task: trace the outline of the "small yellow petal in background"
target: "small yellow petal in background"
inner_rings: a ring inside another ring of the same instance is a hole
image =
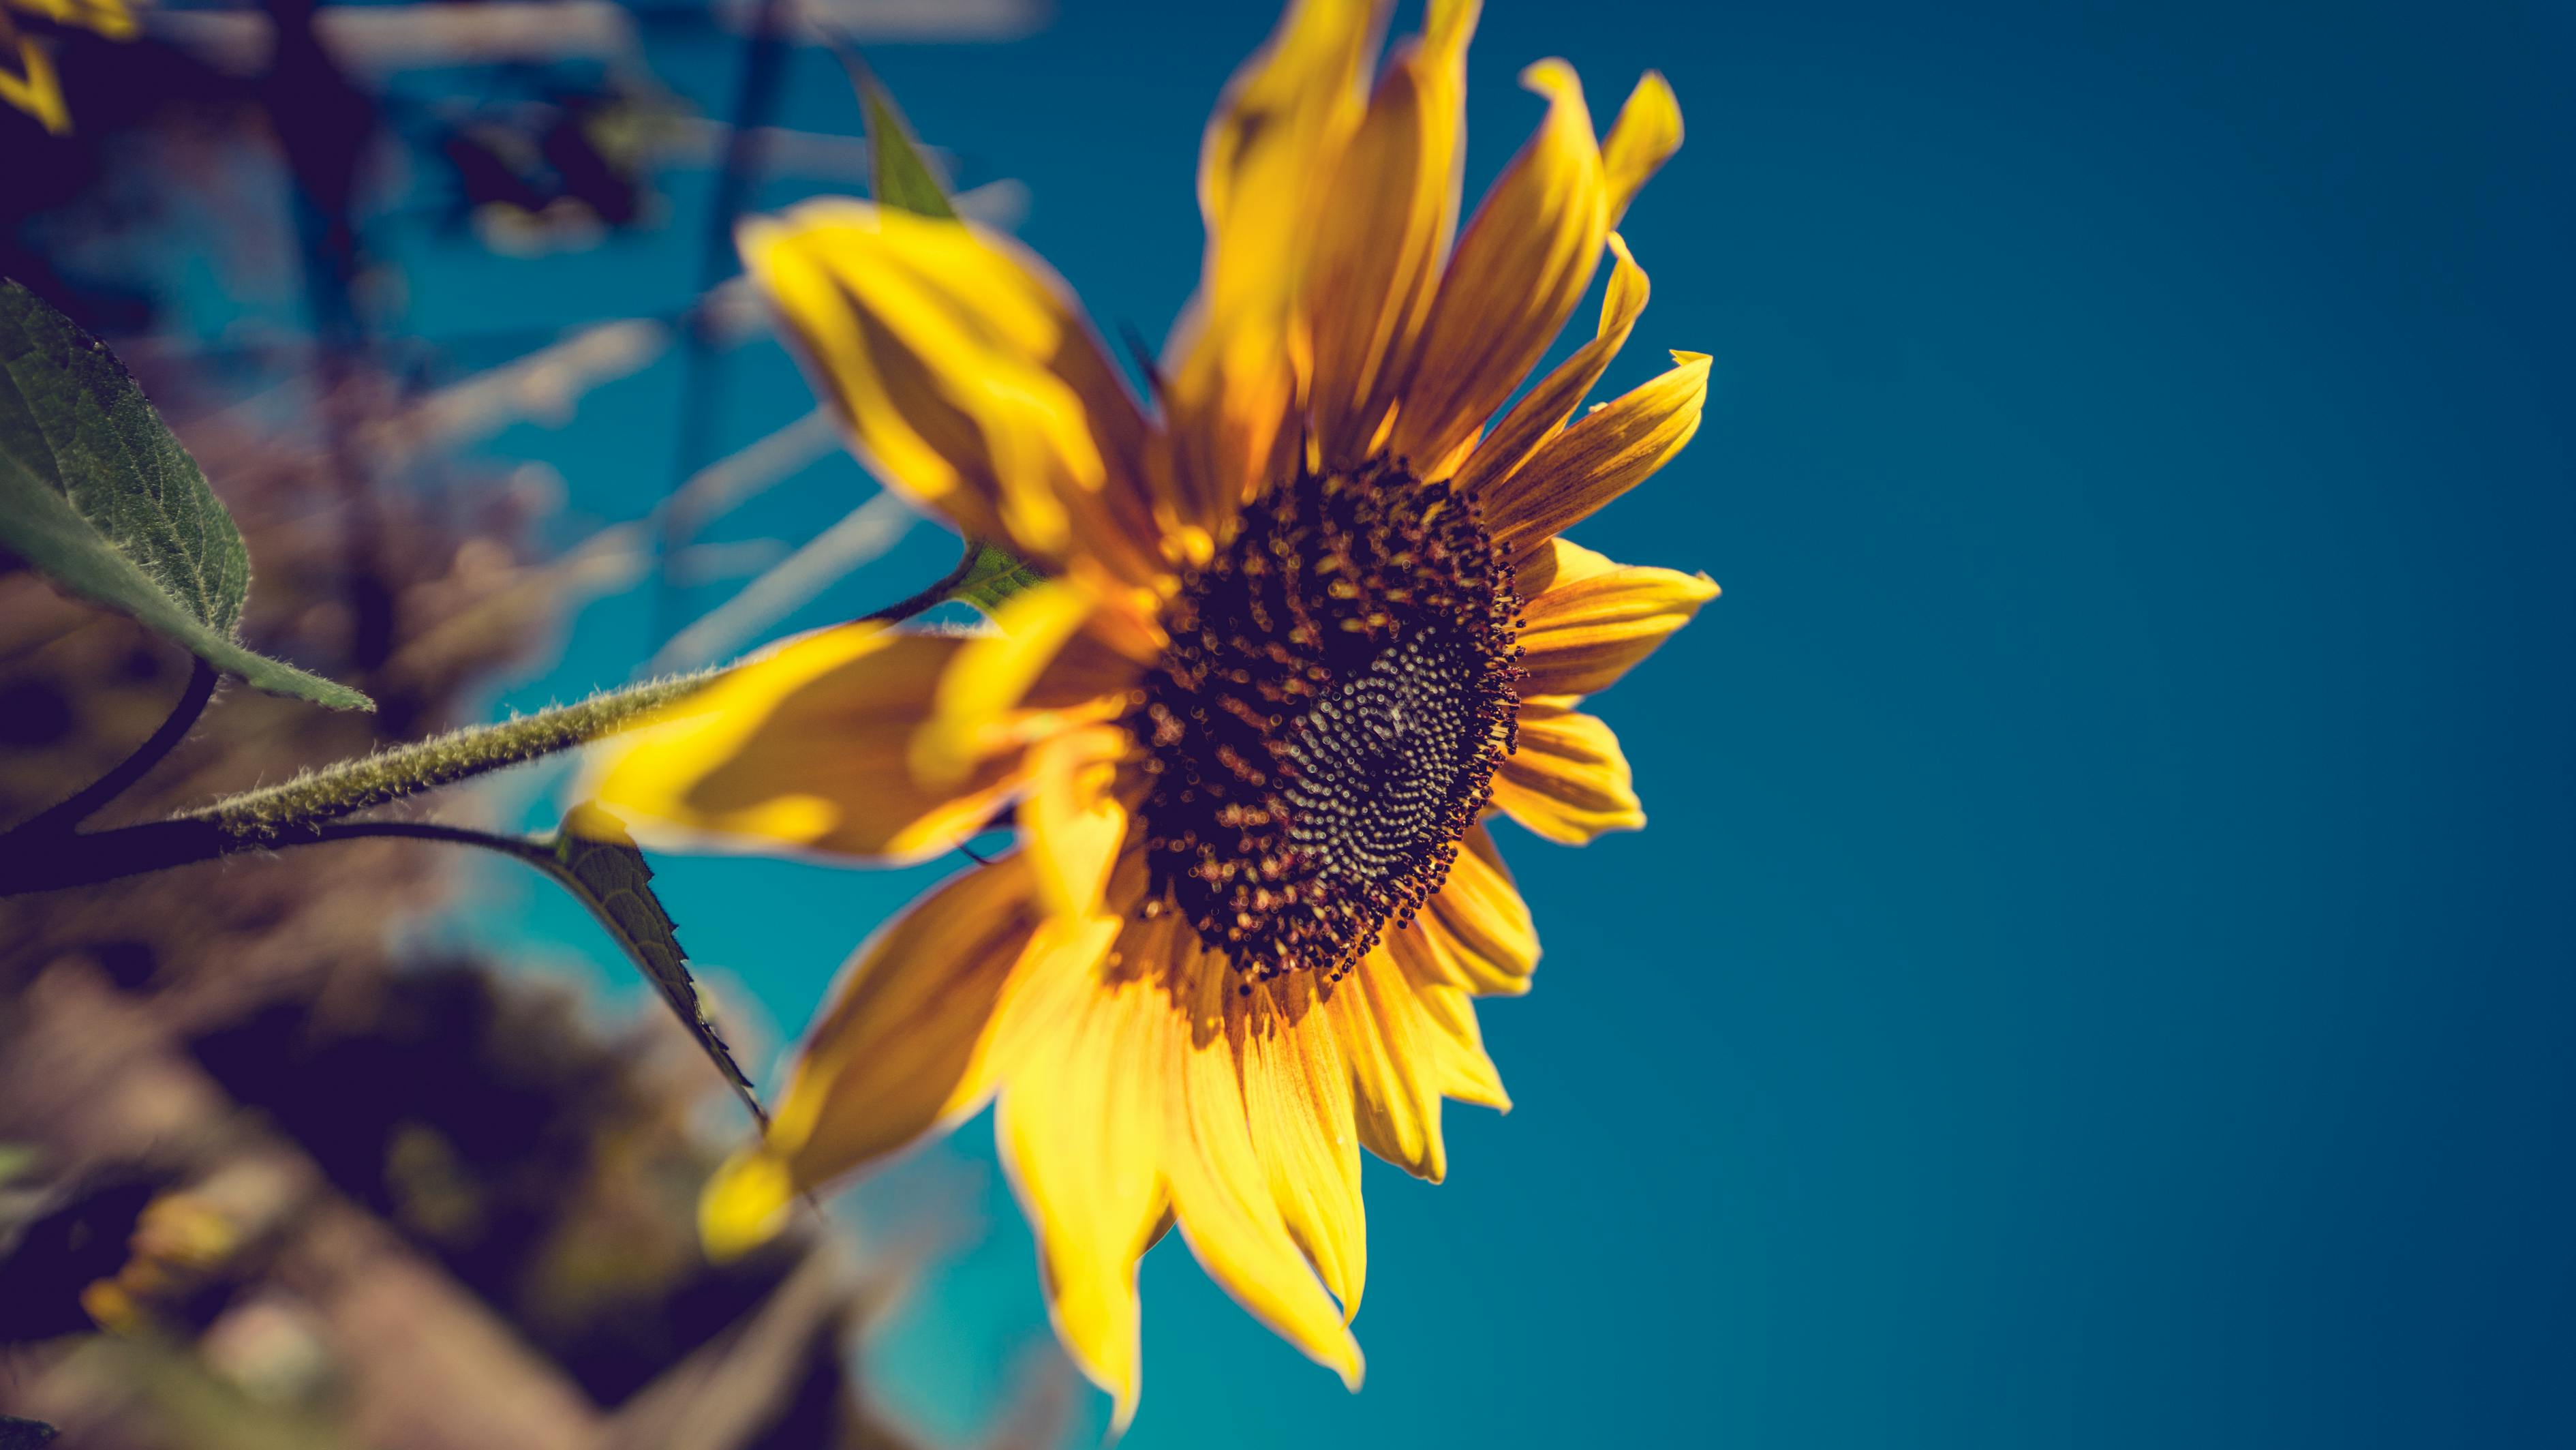
[[[1530,600],[1524,613],[1528,624],[1521,637],[1530,693],[1540,695],[1583,695],[1605,689],[1691,619],[1720,590],[1707,576],[1645,566],[1623,566],[1601,575],[1559,584]]]
[[[1647,276],[1635,262],[1624,240],[1614,232],[1607,240],[1614,257],[1614,270],[1606,289],[1598,334],[1539,382],[1506,414],[1457,472],[1456,483],[1463,492],[1480,493],[1508,478],[1534,451],[1556,435],[1629,338],[1650,296]]]
[[[35,38],[0,33],[0,46],[14,40],[18,69],[16,76],[0,68],[0,101],[36,119],[50,134],[67,135],[71,128],[68,108],[49,54]],[[4,15],[0,16],[0,32],[11,31]]]
[[[1547,116],[1485,197],[1460,239],[1432,306],[1416,367],[1398,408],[1389,451],[1419,468],[1430,468],[1474,432],[1516,388],[1563,327],[1592,278],[1608,229],[1601,158],[1579,82],[1564,61],[1548,59],[1523,71],[1523,84],[1549,98]]]
[[[1328,209],[1332,170],[1365,111],[1359,88],[1380,22],[1380,6],[1370,0],[1295,0],[1265,47],[1237,72],[1209,125],[1202,148],[1198,187],[1208,232],[1201,285],[1165,349],[1165,400],[1183,523],[1216,530],[1267,479],[1295,398],[1296,354],[1310,345],[1291,325],[1315,218]]]
[[[887,483],[948,518],[970,537],[1010,541],[1022,555],[1056,563],[1077,551],[1138,582],[1152,576],[1158,551],[1144,471],[1147,425],[1060,279],[1015,243],[962,222],[916,216],[849,199],[824,199],[741,224],[737,236],[747,271],[769,298],[819,389],[834,402],[860,456]]]
[[[1539,447],[1518,470],[1482,494],[1484,523],[1497,544],[1511,551],[1530,553],[1542,540],[1582,520],[1652,474],[1685,446],[1698,429],[1707,393],[1710,359],[1704,354],[1674,352],[1676,367],[1579,419]]]
[[[1609,195],[1609,225],[1616,226],[1641,186],[1678,150],[1684,134],[1676,95],[1659,71],[1646,72],[1620,111],[1602,147],[1604,168]]]
[[[1526,699],[1520,708],[1515,752],[1503,762],[1494,780],[1495,803],[1520,824],[1541,837],[1564,844],[1582,845],[1605,831],[1641,829],[1646,820],[1633,785],[1631,769],[1609,725],[1595,716]]]
[[[789,848],[899,862],[938,855],[981,830],[1019,787],[1018,758],[988,758],[939,788],[924,787],[909,770],[909,747],[963,639],[905,634],[868,622],[827,628],[782,643],[601,747],[585,792],[649,845],[750,850]]]
[[[1126,730],[1104,724],[1059,732],[1032,745],[1027,753],[1029,792],[1020,809],[1021,831],[1036,878],[1040,905],[1049,917],[1087,918],[1101,912],[1104,893],[1128,829],[1128,810],[1116,793],[1118,763],[1135,748]]]
[[[1477,6],[1452,4],[1432,16],[1431,34],[1399,51],[1372,95],[1365,117],[1333,176],[1329,203],[1315,219],[1314,253],[1302,309],[1314,339],[1309,408],[1324,465],[1347,469],[1363,460],[1407,375],[1456,224],[1464,132],[1465,49]]]

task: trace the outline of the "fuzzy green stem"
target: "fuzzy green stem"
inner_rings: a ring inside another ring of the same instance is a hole
[[[714,671],[648,682],[497,724],[471,727],[307,772],[280,784],[229,797],[178,817],[212,824],[228,837],[257,843],[425,791],[542,758],[629,725],[647,713],[706,686]]]

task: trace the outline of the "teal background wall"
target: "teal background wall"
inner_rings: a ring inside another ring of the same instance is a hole
[[[1579,532],[1615,557],[1708,570],[1726,595],[1601,707],[1628,743],[1654,825],[1581,852],[1506,840],[1549,946],[1536,994],[1484,1014],[1516,1111],[1452,1110],[1452,1182],[1433,1189],[1372,1163],[1367,1390],[1355,1398],[1251,1323],[1169,1242],[1145,1265],[1147,1394],[1130,1446],[1671,1444],[1890,1447],[2535,1445],[2576,1441],[2571,1068],[2571,529],[2576,20],[2559,5],[1490,3],[1471,61],[1471,189],[1496,172],[1539,112],[1512,74],[1550,53],[1576,62],[1604,121],[1642,68],[1663,68],[1683,99],[1690,140],[1626,225],[1656,294],[1614,388],[1645,377],[1668,346],[1717,356],[1707,427],[1680,462]],[[1063,2],[1053,26],[1021,42],[872,52],[926,138],[958,150],[962,180],[1019,177],[1035,198],[1024,228],[1104,321],[1159,335],[1195,279],[1194,150],[1208,104],[1270,22],[1266,7]],[[979,1122],[849,1200],[882,1236],[936,1228],[957,1243],[872,1352],[920,1423],[966,1434],[1050,1349],[1028,1240]],[[747,861],[670,860],[663,878],[692,948],[792,1033],[850,946],[943,868],[876,874]],[[621,314],[686,297],[706,178],[677,177],[669,231],[578,260],[412,259],[421,332]],[[597,395],[568,427],[502,439],[563,469],[578,520],[637,517],[669,478],[678,368],[667,364]],[[559,668],[507,696],[527,704],[618,677],[651,641],[643,594],[586,613]],[[713,374],[729,447],[809,406],[792,366],[760,342]],[[794,538],[840,516],[868,486],[835,457],[724,528]],[[793,620],[814,625],[905,593],[950,557],[930,526]],[[857,125],[837,67],[797,57],[781,120],[819,130]],[[572,909],[532,895],[511,930],[602,953]],[[721,113],[734,60],[710,51],[655,59]]]

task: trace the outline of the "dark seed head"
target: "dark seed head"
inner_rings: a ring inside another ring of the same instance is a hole
[[[1248,507],[1229,546],[1185,578],[1165,617],[1172,642],[1127,724],[1149,750],[1150,793],[1143,807],[1153,885],[1148,901],[1170,900],[1209,946],[1255,978],[1306,969],[1337,977],[1375,944],[1389,920],[1406,921],[1440,887],[1464,833],[1489,799],[1494,766],[1512,747],[1518,598],[1471,501],[1383,463],[1352,474],[1303,474]]]

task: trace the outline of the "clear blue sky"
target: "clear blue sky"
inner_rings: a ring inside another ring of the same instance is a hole
[[[2576,1442],[2571,1083],[2571,460],[2576,22],[2553,6],[1490,2],[1471,62],[1471,188],[1496,171],[1539,111],[1511,76],[1540,55],[1572,59],[1605,116],[1646,66],[1673,79],[1690,139],[1626,224],[1656,295],[1615,388],[1682,346],[1718,359],[1706,429],[1676,466],[1581,531],[1613,556],[1710,571],[1726,595],[1601,707],[1627,741],[1654,825],[1579,853],[1507,840],[1549,948],[1535,995],[1484,1013],[1515,1112],[1451,1111],[1453,1181],[1434,1189],[1372,1164],[1367,1390],[1354,1398],[1232,1307],[1172,1239],[1145,1266],[1147,1392],[1131,1446],[1667,1445],[2012,1447],[2525,1444]],[[1050,29],[1004,46],[884,47],[872,56],[927,138],[1033,190],[1025,231],[1104,320],[1159,336],[1196,272],[1193,151],[1209,101],[1270,20],[1265,8],[1063,2]],[[874,1351],[897,1404],[929,1425],[973,1428],[1046,1338],[1030,1247],[979,1121],[860,1198],[879,1221],[926,1202],[970,1235]],[[691,947],[793,1030],[850,946],[933,875],[673,859],[663,877]],[[704,176],[677,176],[668,231],[582,258],[505,265],[424,249],[414,260],[414,327],[572,322],[677,303],[692,279]],[[565,429],[518,429],[495,446],[560,467],[581,518],[633,518],[669,480],[674,367],[599,392]],[[594,607],[525,703],[616,679],[649,643],[641,596]],[[759,342],[719,375],[726,443],[745,442],[809,406],[794,369]],[[730,537],[800,537],[844,513],[869,486],[837,457],[724,527]],[[929,527],[791,622],[812,625],[905,593],[949,558]],[[837,67],[797,57],[782,119],[814,130],[856,128]],[[731,57],[662,51],[670,76],[721,111]],[[528,928],[596,954],[581,918],[543,904]]]

